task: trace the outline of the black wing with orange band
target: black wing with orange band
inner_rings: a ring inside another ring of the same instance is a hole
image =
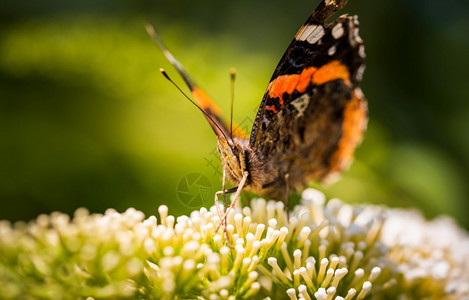
[[[358,17],[343,15],[333,22],[326,25],[326,20],[345,6],[347,0],[323,0],[296,34],[276,68],[262,100],[250,135],[250,146],[274,175],[277,184],[281,189],[285,175],[289,175],[289,182],[297,188],[311,180],[330,181],[347,168],[352,160],[355,148],[361,142],[367,121],[367,107],[366,100],[358,86],[364,70],[365,56],[363,42],[358,33]]]
[[[284,124],[275,120],[281,116],[280,112],[288,108],[297,110],[300,115],[305,108],[297,105],[294,101],[307,94],[311,99],[315,97],[316,88],[335,80],[343,80],[352,91],[357,87],[364,70],[365,56],[363,43],[358,34],[358,20],[356,16],[343,15],[330,24],[325,24],[326,20],[336,12],[345,6],[347,0],[323,0],[297,33],[281,59],[273,74],[257,113],[250,139],[250,146],[263,153],[263,136],[268,132],[274,132],[279,130],[273,126]],[[362,94],[357,90],[358,98]]]

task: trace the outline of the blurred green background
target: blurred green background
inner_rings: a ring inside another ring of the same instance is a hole
[[[201,85],[228,113],[230,95],[229,68],[237,67],[234,120],[249,127],[274,68],[295,33],[320,1],[307,0],[217,1],[210,0],[104,1],[28,1],[0,0],[0,219],[25,220],[56,210],[71,213],[78,207],[87,207],[93,212],[102,212],[110,206],[121,211],[131,206],[154,215],[159,204],[167,204],[174,215],[186,213],[202,205],[211,205],[213,192],[221,187],[221,168],[215,155],[216,139],[202,115],[158,72],[159,67],[165,67],[178,84],[182,82],[147,36],[144,27],[146,20],[154,23],[169,47]],[[338,197],[347,202],[365,202],[400,207],[417,207],[430,216],[447,213],[468,229],[469,203],[469,1],[413,0],[373,1],[351,0],[343,12],[358,14],[361,22],[361,35],[366,44],[367,66],[362,87],[369,101],[370,119],[368,132],[351,168],[337,184],[321,188],[330,197]],[[209,180],[202,198],[185,200],[181,193],[181,179],[192,173],[201,174]]]

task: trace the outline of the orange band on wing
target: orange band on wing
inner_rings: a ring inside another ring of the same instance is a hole
[[[293,75],[285,75],[277,77],[276,79],[269,84],[269,96],[272,98],[282,98],[284,93],[288,93],[288,94],[292,93],[295,89],[300,76],[297,74]]]
[[[305,92],[307,87],[311,82],[312,75],[317,69],[313,67],[309,67],[311,68],[304,69],[301,74],[283,75],[278,77],[272,81],[269,85],[268,89],[270,98],[281,98],[283,102],[283,93],[291,94],[296,90],[301,93]]]
[[[311,82],[312,76],[317,69],[313,67],[311,67],[304,70],[300,74],[284,75],[278,77],[271,82],[268,87],[268,93],[269,97],[273,99],[278,97],[280,110],[284,107],[284,101],[283,96],[285,93],[290,94],[294,92],[295,90],[301,93],[304,93]],[[278,110],[272,105],[266,107],[266,109],[278,114]]]
[[[314,73],[317,72],[318,69],[314,67],[309,67],[311,68],[304,69],[300,75],[300,77],[297,84],[296,90],[301,93],[304,93],[311,82],[311,79]]]
[[[197,104],[200,108],[206,112],[211,116],[215,116],[221,120],[221,110],[217,104],[201,89],[195,86],[190,90]],[[233,137],[242,138],[248,138],[249,136],[241,127],[234,122],[232,122],[232,131],[233,129],[232,135]],[[228,132],[228,125],[224,124],[219,124],[223,128],[225,128]]]
[[[275,107],[274,105],[269,105],[271,106],[266,106],[266,109],[271,111],[276,114],[277,112],[278,114],[278,111]]]
[[[321,85],[333,80],[342,79],[348,84],[350,76],[349,72],[346,66],[339,61],[335,60],[319,68],[311,67],[305,69],[299,74],[283,75],[276,78],[268,85],[268,96],[272,99],[279,98],[279,110],[273,105],[266,106],[266,109],[276,113],[284,107],[284,103],[283,94],[291,94],[295,91],[302,93],[306,92],[308,86],[312,83],[317,85]]]
[[[349,82],[350,74],[346,66],[340,62],[336,60],[320,67],[313,75],[312,78],[312,82],[317,85],[321,85],[327,82],[338,79],[342,79],[346,82]]]
[[[353,157],[354,150],[361,140],[367,124],[367,109],[365,100],[360,91],[354,91],[354,96],[351,101],[347,103],[343,113],[342,136],[339,141],[338,147],[331,158],[330,165],[331,173],[340,172],[347,168]]]
[[[210,109],[211,113],[217,116],[221,116],[221,110],[211,98],[201,89],[197,87],[193,87],[193,88],[191,92],[196,102],[199,106],[201,108],[204,110]]]
[[[233,129],[232,136],[234,137],[247,139],[249,138],[249,134],[242,128],[240,126],[233,122],[233,126],[232,131]]]

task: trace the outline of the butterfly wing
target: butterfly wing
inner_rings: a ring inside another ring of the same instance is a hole
[[[326,20],[345,5],[346,1],[337,0],[323,1],[300,29],[287,49],[274,72],[259,108],[250,137],[250,146],[266,164],[267,172],[275,173],[273,177],[281,181],[285,174],[289,175],[292,185],[298,187],[311,179],[324,181],[347,167],[353,156],[354,149],[361,140],[367,121],[367,107],[365,98],[358,87],[364,68],[365,56],[363,43],[358,34],[358,20],[356,16],[351,17],[343,15],[330,24],[325,24]],[[278,183],[279,188],[286,183]]]

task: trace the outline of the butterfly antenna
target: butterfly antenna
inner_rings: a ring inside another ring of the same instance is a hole
[[[169,76],[163,68],[160,68],[160,71],[167,80],[169,81],[182,93],[184,97],[190,101],[193,105],[199,109],[210,122],[216,126],[216,127],[224,137],[228,140],[224,132],[213,118],[209,115],[193,100],[183,91],[182,90]]]
[[[160,71],[166,79],[172,83],[185,97],[187,99],[195,106],[205,114],[205,113],[202,108],[200,108],[194,100],[193,100],[183,91],[182,90],[169,76],[163,68],[160,68]]]
[[[230,118],[230,132],[231,140],[233,137],[233,124],[234,98],[234,86],[236,74],[236,70],[237,69],[233,68],[230,70],[231,92],[231,99]]]

